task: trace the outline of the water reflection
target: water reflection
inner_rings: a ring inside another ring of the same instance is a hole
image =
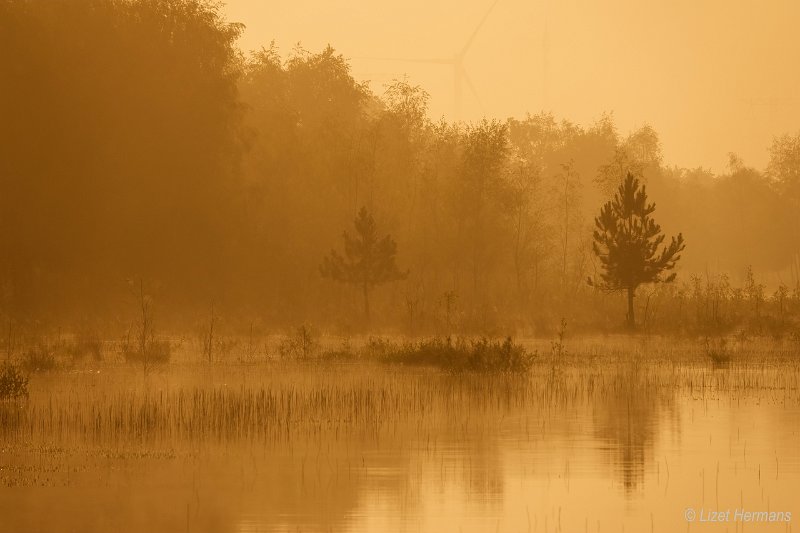
[[[439,405],[460,405],[460,411],[431,409],[425,423],[413,419],[364,431],[326,431],[269,443],[238,440],[196,443],[172,443],[172,448],[143,450],[134,443],[110,453],[89,445],[33,448],[7,441],[0,459],[0,505],[0,531],[60,530],[67,515],[74,530],[87,531],[616,531],[677,531],[688,527],[682,513],[686,507],[772,509],[800,512],[793,496],[800,487],[800,410],[795,399],[761,393],[746,397],[721,392],[712,397],[654,385],[653,375],[629,366],[602,372],[602,392],[583,396],[563,393],[556,402],[541,401],[553,395],[533,386],[524,398],[510,391],[502,402],[473,402],[455,382],[443,382],[453,388]]]
[[[603,451],[607,461],[612,464],[615,472],[620,477],[623,489],[629,495],[639,489],[644,481],[646,468],[653,463],[653,449],[660,433],[675,425],[673,418],[677,416],[672,398],[664,397],[650,397],[629,392],[605,400],[593,409],[593,422],[599,449]]]

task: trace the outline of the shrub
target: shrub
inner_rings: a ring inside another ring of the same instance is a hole
[[[39,343],[25,352],[22,362],[22,366],[29,372],[48,371],[55,369],[57,366],[56,358],[52,347],[45,343]]]
[[[467,369],[481,371],[492,371],[522,373],[529,370],[533,362],[533,355],[528,353],[522,346],[514,343],[508,336],[504,341],[489,341],[485,339],[472,343],[472,348],[468,362]]]
[[[278,346],[278,351],[282,358],[301,358],[305,359],[313,357],[319,351],[318,334],[309,326],[304,324],[299,327],[291,334],[285,337]]]
[[[63,346],[65,353],[75,360],[81,359],[89,355],[96,361],[101,361],[103,357],[103,345],[97,333],[89,330],[81,330],[75,336],[73,342],[64,342]]]
[[[564,341],[567,325],[566,320],[562,317],[557,333],[557,338],[558,339],[551,341],[551,352],[554,359],[561,360],[567,355],[567,351],[565,347]]]
[[[147,342],[147,364],[165,364],[169,362],[171,358],[172,346],[168,340],[162,340],[152,339]],[[130,363],[144,363],[144,357],[140,350],[133,346],[129,342],[124,342],[122,348],[122,353],[126,361]]]
[[[564,377],[564,365],[565,359],[568,354],[564,341],[565,337],[567,324],[565,319],[562,318],[556,333],[557,335],[556,339],[551,342],[551,349],[550,372],[548,378],[548,383],[552,386]]]
[[[723,366],[728,364],[731,359],[731,354],[728,348],[727,339],[721,336],[715,343],[713,340],[706,338],[704,348],[705,353],[715,366]]]
[[[14,400],[19,398],[28,396],[28,380],[17,366],[10,363],[5,363],[0,369],[0,400]]]
[[[361,352],[363,356],[375,359],[383,359],[389,357],[398,348],[390,340],[377,337],[370,337],[365,345],[362,347]]]
[[[406,364],[434,366],[453,371],[496,372],[525,373],[531,368],[535,355],[529,353],[520,345],[514,343],[510,337],[502,341],[491,341],[485,338],[475,341],[460,339],[454,340],[447,338],[436,338],[387,349],[383,359],[388,361]]]
[[[103,357],[102,351],[103,349],[103,344],[98,334],[93,331],[83,331],[77,337],[76,342],[82,351],[84,355],[89,355],[96,361],[101,361]]]
[[[345,338],[338,348],[327,349],[320,354],[321,359],[330,361],[345,360],[349,360],[357,357],[357,353],[352,348],[349,338]]]
[[[795,345],[794,348],[796,351],[800,351],[800,329],[798,329],[790,333],[789,337],[792,342]]]

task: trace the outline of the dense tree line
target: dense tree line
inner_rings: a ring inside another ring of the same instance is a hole
[[[198,2],[147,0],[133,1],[4,1],[0,3],[0,180],[0,225],[6,305],[16,312],[38,314],[44,311],[103,313],[114,308],[126,277],[138,276],[159,281],[177,298],[200,296],[225,281],[231,237],[238,224],[241,141],[239,125],[244,108],[238,98],[239,58],[233,46],[240,27],[223,22],[214,10]]]
[[[647,185],[666,234],[683,233],[688,243],[674,286],[658,288],[663,313],[696,290],[693,274],[703,276],[703,293],[725,272],[734,285],[745,285],[752,270],[765,278],[767,294],[785,286],[789,303],[798,284],[800,219],[800,135],[776,138],[767,170],[752,169],[734,155],[724,174],[665,165],[657,133],[647,125],[626,135],[619,132],[609,114],[584,127],[546,114],[465,124],[428,119],[426,92],[403,79],[376,95],[351,75],[347,60],[330,48],[314,53],[299,47],[282,56],[274,45],[246,55],[234,45],[242,27],[225,21],[213,4],[200,0],[0,0],[0,272],[2,313],[17,320],[124,319],[131,302],[126,279],[146,280],[158,310],[177,324],[215,302],[221,313],[278,325],[311,321],[344,330],[359,327],[364,295],[347,284],[336,284],[320,275],[320,264],[363,207],[397,245],[397,263],[409,274],[374,290],[370,298],[374,326],[400,329],[416,324],[429,329],[544,331],[565,317],[582,327],[619,327],[623,302],[610,300],[585,283],[601,268],[592,250],[593,219],[629,171]],[[637,306],[649,305],[650,293],[638,293]]]

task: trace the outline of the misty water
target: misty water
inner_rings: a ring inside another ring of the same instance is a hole
[[[370,447],[362,451],[362,463],[355,474],[334,466],[324,481],[316,480],[313,470],[307,474],[319,498],[313,511],[254,488],[247,496],[245,507],[233,528],[240,531],[285,530],[319,530],[329,526],[335,530],[370,531],[676,531],[686,528],[685,509],[730,510],[740,509],[797,511],[796,491],[800,477],[798,458],[798,410],[789,411],[757,400],[749,404],[732,406],[683,398],[669,411],[654,413],[652,418],[628,418],[627,406],[617,405],[603,411],[553,412],[558,421],[536,418],[526,420],[535,435],[520,431],[515,421],[509,421],[512,428],[495,435],[464,435],[455,442],[438,443],[414,442],[405,450]],[[325,456],[309,457],[314,468],[332,468]],[[774,531],[786,531],[787,523],[772,525]],[[765,524],[746,524],[748,530],[757,530]],[[697,531],[717,525],[696,523]],[[352,499],[343,502],[340,495],[353,492]],[[719,528],[733,530],[733,522]]]
[[[27,426],[6,434],[0,456],[0,531],[612,531],[790,531],[791,523],[700,523],[700,512],[735,510],[798,512],[796,491],[800,483],[800,410],[796,396],[796,369],[686,367],[667,371],[663,364],[648,372],[599,367],[562,370],[556,385],[550,368],[506,387],[502,378],[447,376],[430,369],[405,370],[365,364],[311,365],[167,369],[143,382],[134,369],[114,368],[40,377],[32,385],[48,393],[30,398]],[[183,392],[194,391],[194,410],[206,391],[225,391],[202,416],[214,421],[221,412],[232,417],[251,389],[261,394],[269,388],[294,399],[274,409],[299,412],[267,434],[252,433],[247,418],[214,435],[191,433],[188,411],[168,415],[182,424],[160,424],[158,406],[189,402]],[[116,413],[125,412],[128,421],[150,415],[154,421],[149,432],[137,435]],[[672,390],[647,386],[672,374]],[[694,522],[687,524],[687,508],[698,513]],[[103,424],[116,428],[104,436]]]

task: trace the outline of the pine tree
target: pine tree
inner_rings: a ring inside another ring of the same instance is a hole
[[[659,251],[665,238],[660,227],[651,217],[655,209],[655,203],[647,203],[646,188],[629,172],[612,199],[603,206],[595,222],[593,250],[602,265],[601,282],[589,278],[589,284],[605,290],[627,290],[628,309],[627,323],[630,328],[635,328],[633,299],[638,286],[645,283],[671,282],[677,277],[675,273],[667,274],[680,258],[680,253],[685,247],[682,234],[671,238],[670,244]]]
[[[338,282],[351,284],[361,288],[363,296],[365,318],[369,323],[370,313],[369,294],[374,286],[388,282],[405,279],[408,273],[400,271],[395,263],[397,246],[393,238],[389,234],[379,239],[375,221],[363,206],[355,219],[356,236],[351,236],[346,230],[343,235],[344,241],[344,257],[334,249],[324,259],[320,269],[322,276]]]

